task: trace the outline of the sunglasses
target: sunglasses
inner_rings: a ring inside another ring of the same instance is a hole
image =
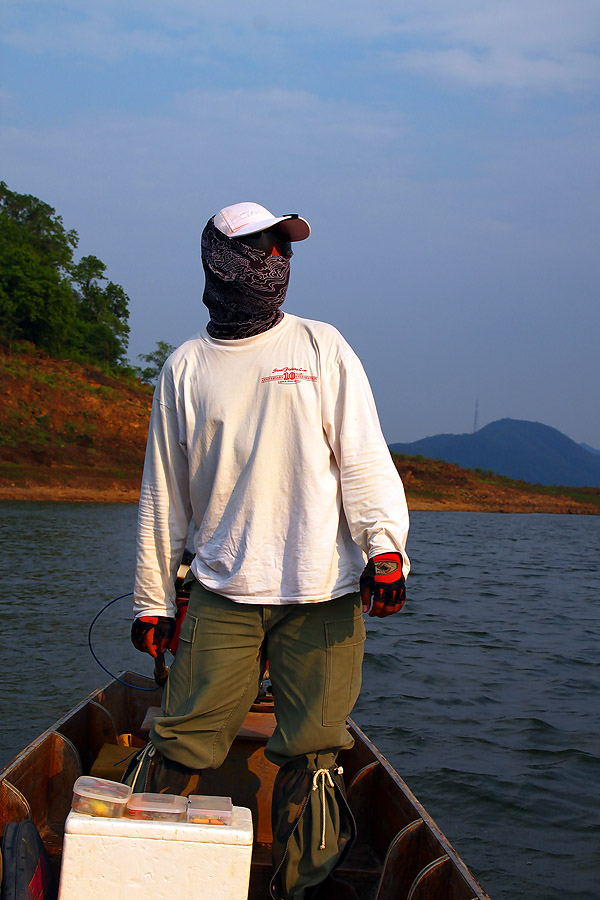
[[[281,256],[289,259],[293,254],[289,237],[275,227],[250,234],[236,237],[235,239],[254,249],[261,251],[269,255]]]

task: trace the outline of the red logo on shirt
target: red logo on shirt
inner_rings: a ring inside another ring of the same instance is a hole
[[[302,381],[316,382],[319,376],[308,374],[306,368],[290,367],[283,368],[274,368],[271,375],[262,378],[261,383],[275,382],[279,384],[296,384]]]

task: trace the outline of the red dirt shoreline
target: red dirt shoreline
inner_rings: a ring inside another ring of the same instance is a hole
[[[407,489],[408,508],[413,511],[448,511],[502,513],[540,513],[598,515],[600,511],[596,505],[577,502],[566,496],[548,496],[510,490],[500,491],[496,488],[484,490],[449,490],[443,486],[438,487],[445,495],[435,498],[419,496],[418,491]],[[86,484],[80,476],[65,484],[60,477],[43,482],[10,483],[5,479],[0,478],[0,501],[56,502],[117,503],[137,503],[139,498],[139,478],[125,480],[117,479],[103,482],[99,479]]]

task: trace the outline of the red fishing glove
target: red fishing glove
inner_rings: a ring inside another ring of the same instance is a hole
[[[399,553],[391,552],[377,555],[370,559],[360,578],[360,591],[363,607],[363,612],[369,612],[369,617],[385,617],[400,611],[406,599],[405,580],[402,574],[402,558]]]
[[[148,653],[155,659],[158,653],[164,654],[173,638],[175,631],[175,619],[162,616],[142,616],[134,620],[131,631],[131,641],[137,650]]]

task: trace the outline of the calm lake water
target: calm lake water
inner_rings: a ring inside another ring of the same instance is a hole
[[[406,607],[400,615],[383,621],[367,619],[368,640],[362,693],[353,716],[412,788],[494,900],[596,900],[600,895],[600,670],[599,657],[600,517],[413,512],[409,549],[413,562]],[[0,766],[56,718],[107,678],[87,650],[87,629],[92,618],[107,600],[131,590],[137,508],[133,505],[17,503],[0,502],[0,649],[2,664]],[[95,649],[111,671],[129,667],[151,675],[152,665],[129,644],[130,597],[110,607],[95,629]]]

